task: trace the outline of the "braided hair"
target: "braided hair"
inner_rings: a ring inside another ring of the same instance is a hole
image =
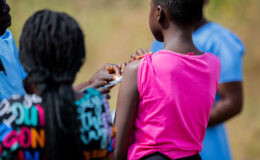
[[[77,119],[76,108],[74,105],[75,98],[72,84],[78,71],[83,64],[85,57],[84,36],[77,22],[73,18],[66,14],[47,10],[41,10],[32,15],[26,22],[24,26],[20,40],[20,60],[28,74],[30,83],[36,84],[38,91],[43,100],[42,106],[44,107],[45,113],[45,124],[46,134],[45,147],[48,160],[69,159],[81,159],[82,153],[80,147],[80,141],[78,132],[80,127]]]

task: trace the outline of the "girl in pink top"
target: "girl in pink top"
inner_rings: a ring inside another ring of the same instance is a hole
[[[202,13],[203,0],[151,0],[151,7],[149,21],[151,30],[156,39],[160,41],[164,41],[164,49],[152,55],[148,54],[140,61],[138,60],[131,62],[127,67],[123,75],[124,78],[119,91],[116,120],[117,132],[115,158],[117,160],[125,159],[136,160],[140,159],[147,160],[175,159],[190,160],[201,160],[199,154],[202,149],[202,143],[208,123],[210,113],[214,100],[218,85],[218,81],[220,76],[220,62],[217,57],[210,53],[205,53],[198,50],[194,45],[192,39],[192,33],[195,25],[201,17]]]

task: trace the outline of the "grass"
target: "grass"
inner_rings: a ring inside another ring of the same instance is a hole
[[[17,43],[20,36],[22,27],[26,19],[34,12],[40,9],[47,8],[67,12],[77,19],[81,26],[85,34],[88,53],[86,62],[78,75],[75,83],[77,84],[88,80],[101,66],[107,62],[114,63],[119,63],[123,61],[127,61],[130,55],[135,49],[140,47],[149,49],[153,39],[148,26],[149,1],[131,0],[127,1],[117,0],[47,0],[9,0],[12,10],[13,24],[11,28]],[[246,52],[244,62],[244,84],[245,98],[244,109],[241,115],[227,122],[227,126],[233,153],[234,160],[257,160],[260,155],[260,123],[260,100],[259,96],[260,86],[260,54],[258,54],[260,38],[260,0],[213,0],[207,8],[205,13],[210,20],[218,22],[236,33],[242,40],[246,47]],[[115,109],[118,86],[112,92],[112,98],[110,101],[111,107]]]

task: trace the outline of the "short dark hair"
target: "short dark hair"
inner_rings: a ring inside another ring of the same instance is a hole
[[[194,25],[197,23],[198,23],[202,16],[203,12],[203,6],[204,0],[153,0],[156,5],[161,5],[165,7],[168,11],[171,16],[172,21],[177,25],[186,26],[190,25]]]

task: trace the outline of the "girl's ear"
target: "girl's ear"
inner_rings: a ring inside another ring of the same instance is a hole
[[[160,24],[161,23],[163,22],[165,18],[165,14],[163,9],[161,5],[158,5],[157,8],[157,14],[158,12],[157,20]]]

